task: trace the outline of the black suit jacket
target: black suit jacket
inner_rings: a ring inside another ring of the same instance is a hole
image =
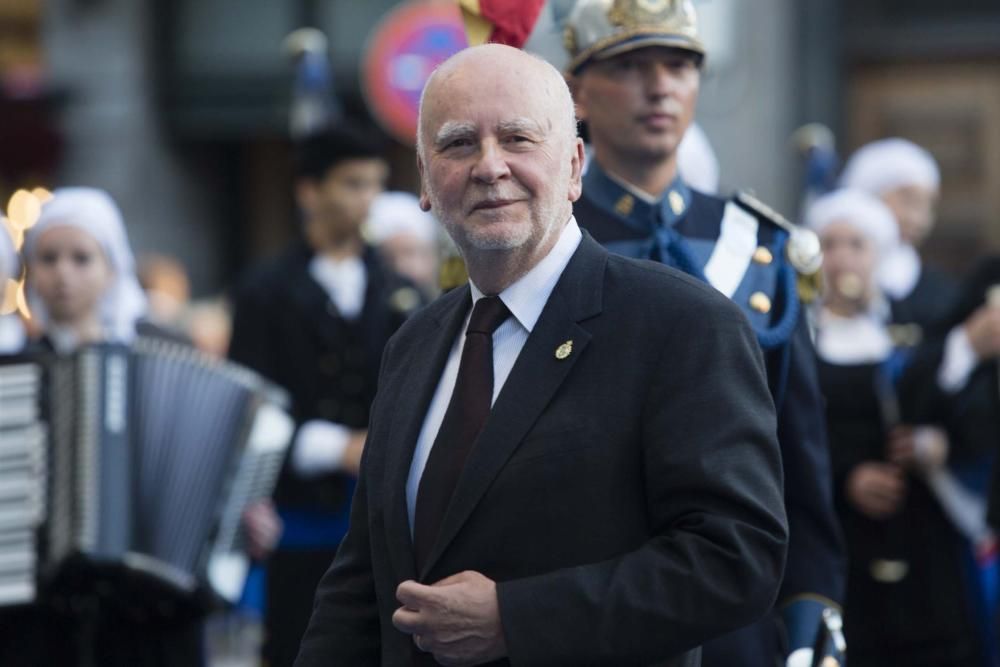
[[[714,289],[660,265],[612,256],[586,236],[560,279],[505,384],[460,478],[425,572],[415,569],[404,490],[417,437],[449,352],[471,303],[467,287],[447,294],[407,322],[386,347],[349,533],[317,592],[314,613],[296,665],[413,665],[412,640],[392,626],[396,586],[407,578],[429,583],[470,568],[495,580],[509,657],[498,665],[697,665],[697,647],[707,639],[750,622],[771,608],[781,577],[787,537],[774,409],[755,337],[742,313]],[[572,354],[560,361],[554,350],[572,340]]]
[[[274,259],[255,269],[236,290],[233,335],[229,351],[230,358],[255,370],[290,392],[293,416],[298,424],[318,418],[362,430],[369,422],[369,408],[375,395],[379,363],[386,342],[420,301],[419,293],[408,282],[384,266],[374,249],[367,246],[362,257],[366,268],[367,284],[363,309],[355,323],[344,319],[321,286],[310,275],[309,266],[314,254],[303,241],[297,241]],[[337,472],[305,479],[286,465],[274,496],[282,508],[334,512],[344,511],[350,498],[347,473]]]

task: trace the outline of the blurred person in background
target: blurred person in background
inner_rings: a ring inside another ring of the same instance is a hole
[[[57,188],[51,200],[44,205],[37,223],[27,231],[22,252],[27,271],[26,295],[33,318],[40,327],[41,338],[32,345],[60,354],[69,354],[83,346],[107,342],[130,344],[137,336],[136,324],[146,311],[146,300],[135,276],[133,257],[119,209],[107,192],[91,188]],[[92,594],[76,595],[76,603],[56,606],[57,600],[44,599],[2,623],[4,637],[0,643],[0,665],[75,665],[184,667],[203,664],[201,616],[170,599],[151,596],[146,609],[138,610],[116,589],[97,589]]]
[[[147,319],[156,325],[179,331],[181,319],[190,300],[190,283],[187,270],[181,261],[172,256],[155,253],[141,254],[138,260],[137,274],[140,284],[145,291],[148,303]]]
[[[989,428],[981,429],[984,410],[989,403],[981,374],[969,385],[982,361],[990,358],[990,331],[997,317],[978,294],[980,308],[956,308],[958,293],[954,279],[924,263],[918,252],[934,228],[941,181],[939,166],[933,156],[924,148],[902,138],[887,138],[867,144],[851,155],[841,176],[841,183],[867,191],[881,199],[892,211],[898,226],[900,242],[880,262],[877,278],[890,303],[891,334],[896,345],[908,349],[904,381],[899,385],[902,400],[919,419],[945,425],[952,453],[947,469],[940,474],[948,477],[947,490],[941,489],[942,498],[950,498],[966,539],[964,557],[977,608],[977,621],[993,614],[997,604],[998,560],[993,536],[987,535],[984,517],[991,461],[995,458],[995,442],[988,439]],[[989,624],[979,623],[982,642],[988,651],[996,655],[995,633]],[[954,319],[961,310],[964,320]]]
[[[1000,594],[997,533],[1000,529],[1000,469],[997,465],[997,449],[1000,442],[1000,397],[997,359],[1000,355],[1000,258],[990,257],[980,262],[962,283],[956,300],[947,316],[929,331],[924,341],[915,351],[906,372],[902,393],[906,401],[915,405],[920,414],[946,424],[952,449],[962,457],[949,467],[958,482],[956,489],[965,495],[966,534],[970,548],[966,552],[966,563],[976,596],[978,628],[994,665],[999,659],[997,617]]]
[[[935,211],[940,189],[940,172],[934,157],[925,149],[905,139],[889,138],[870,143],[857,150],[848,160],[841,175],[840,183],[842,187],[862,190],[881,199],[892,211],[899,230],[899,243],[880,260],[877,277],[880,287],[892,301],[892,322],[901,325],[911,325],[909,337],[917,343],[923,330],[940,320],[949,310],[956,294],[954,282],[945,274],[925,265],[919,254],[919,249],[932,231],[935,221]]]
[[[94,188],[76,187],[57,189],[42,209],[38,222],[27,231],[22,252],[27,271],[26,297],[40,337],[29,345],[27,352],[70,354],[85,346],[107,343],[130,344],[145,333],[142,327],[148,304],[134,272],[134,261],[121,213],[108,193]],[[85,572],[79,582],[73,579],[68,594],[57,588],[53,597],[43,595],[35,605],[18,611],[0,621],[0,665],[74,665],[186,667],[204,664],[203,616],[210,609],[198,603],[157,590],[120,588],[120,583],[105,583]],[[250,556],[259,557],[271,550],[281,526],[268,502],[250,506],[244,520]]]
[[[943,430],[927,425],[907,425],[914,420],[900,401],[896,386],[901,354],[888,330],[889,304],[876,277],[881,259],[894,251],[900,235],[892,212],[880,199],[863,191],[844,189],[819,197],[808,209],[806,223],[820,235],[824,256],[824,291],[816,321],[816,347],[821,385],[825,395],[836,504],[847,540],[849,564],[844,628],[852,667],[918,666],[977,666],[983,664],[961,560],[962,536],[942,502],[936,482],[942,474],[950,452]]]
[[[107,192],[93,188],[74,187],[58,189],[44,206],[37,222],[26,233],[22,252],[26,268],[26,297],[29,308],[42,333],[40,344],[60,353],[73,351],[83,345],[102,342],[131,343],[138,334],[136,325],[147,313],[148,303],[135,273],[135,263],[122,216],[116,204]]]
[[[146,335],[148,330],[163,330],[188,343],[210,356],[221,359],[226,358],[231,334],[231,313],[224,297],[192,301],[188,271],[182,262],[174,256],[156,253],[143,253],[138,260],[137,275],[146,295],[149,306],[146,318],[140,322],[140,334]]]
[[[365,238],[378,249],[390,267],[401,275],[413,281],[428,299],[438,294],[439,232],[438,223],[432,214],[421,210],[417,196],[407,192],[385,192],[376,197],[371,207],[365,227]]]
[[[236,290],[229,358],[249,366],[289,391],[298,430],[273,498],[286,527],[277,549],[266,566],[265,657],[271,667],[292,665],[311,612],[314,591],[347,529],[349,509],[359,465],[383,346],[412,310],[423,302],[411,283],[391,269],[364,240],[361,231],[375,197],[382,192],[389,172],[381,143],[369,132],[343,121],[325,131],[305,137],[296,146],[294,195],[302,218],[302,236],[276,258],[253,270]]]
[[[13,241],[0,215],[0,303],[4,302],[5,292],[9,287],[8,282],[19,279],[21,272],[21,263]],[[19,315],[15,312],[7,315],[0,314],[0,355],[16,353],[23,347],[26,337],[25,329]]]
[[[753,625],[706,644],[703,659],[705,666],[732,665],[771,667],[797,650],[810,651],[824,628],[824,617],[835,618],[843,591],[845,556],[832,498],[832,482],[823,411],[808,328],[796,288],[797,274],[813,274],[819,269],[816,241],[755,201],[741,196],[729,201],[694,190],[678,170],[679,145],[692,126],[705,51],[698,36],[694,6],[688,1],[645,3],[604,0],[581,0],[569,18],[567,42],[570,60],[567,72],[580,120],[584,123],[594,152],[574,212],[581,226],[608,249],[627,256],[663,262],[709,283],[738,304],[755,329],[766,359],[770,387],[778,412],[790,541],[784,581],[773,613]],[[703,186],[712,187],[718,177],[710,173]],[[832,641],[821,646],[835,655],[838,650]],[[808,256],[808,262],[791,263]]]
[[[232,330],[232,314],[228,304],[224,298],[220,298],[204,299],[191,302],[180,317],[181,330],[191,339],[193,345],[203,352],[213,357],[222,359],[227,357]]]

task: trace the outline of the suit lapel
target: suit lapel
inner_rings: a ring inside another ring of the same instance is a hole
[[[313,316],[317,310],[325,310],[326,304],[329,300],[328,296],[321,286],[313,279],[309,269],[311,263],[315,255],[301,240],[296,245],[287,259],[286,263],[288,287],[286,295],[289,302],[294,303],[301,310]]]
[[[439,536],[425,569],[420,575],[422,582],[469,517],[477,504],[583,354],[591,336],[578,322],[600,313],[606,252],[586,234],[553,291],[535,327],[528,337],[494,405],[483,431],[470,454],[441,525]],[[557,349],[571,340],[572,349],[568,356],[556,355]]]
[[[390,556],[399,581],[416,578],[414,555],[406,499],[406,487],[415,446],[432,398],[439,382],[453,344],[471,303],[469,287],[465,286],[444,296],[437,313],[429,314],[427,326],[415,337],[409,357],[402,364],[402,379],[393,405],[392,424],[388,438],[394,448],[388,452],[388,468],[384,483],[384,496],[387,500],[385,525]]]

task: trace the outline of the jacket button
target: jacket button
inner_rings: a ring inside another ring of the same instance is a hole
[[[753,261],[759,264],[768,265],[773,262],[773,255],[767,247],[763,246],[758,246],[753,255]]]
[[[749,299],[749,304],[752,309],[758,312],[765,314],[769,313],[772,307],[770,298],[762,292],[754,292]]]

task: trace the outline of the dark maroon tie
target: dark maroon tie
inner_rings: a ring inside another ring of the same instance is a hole
[[[467,330],[454,390],[419,483],[414,518],[414,545],[417,569],[421,571],[429,558],[450,500],[467,458],[490,413],[493,391],[493,332],[510,316],[510,312],[498,296],[481,297],[475,304]]]

